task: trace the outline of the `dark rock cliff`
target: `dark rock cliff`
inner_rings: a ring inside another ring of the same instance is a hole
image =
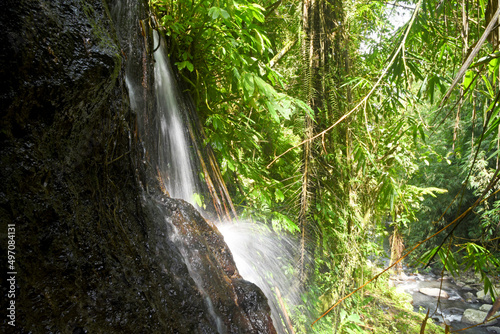
[[[274,333],[266,300],[259,288],[239,277],[230,253],[221,236],[187,203],[167,198],[156,189],[136,130],[137,116],[130,106],[125,76],[142,80],[140,97],[135,108],[154,108],[151,87],[151,42],[147,34],[142,35],[140,21],[148,18],[145,1],[61,0],[3,0],[0,6],[0,77],[2,81],[0,93],[0,201],[1,307],[4,311],[15,301],[15,328],[7,323],[13,319],[3,316],[0,322],[0,333],[215,333]],[[11,264],[7,260],[8,240],[14,240],[15,245]],[[131,26],[131,33],[123,33],[123,26]],[[140,62],[140,67],[129,67],[130,62]],[[8,234],[8,226],[14,226],[14,233]],[[15,286],[14,296],[9,294],[11,286]],[[128,21],[120,21],[125,12]],[[193,270],[198,281],[193,280]]]

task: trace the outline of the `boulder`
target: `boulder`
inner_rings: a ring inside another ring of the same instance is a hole
[[[485,294],[484,291],[485,290],[481,290],[476,293],[477,298],[483,302],[488,304],[492,304],[493,302],[491,295],[489,292]]]
[[[488,304],[484,304],[478,309],[485,312],[489,312],[490,310],[493,306],[493,305]],[[500,315],[500,311],[496,312],[495,316],[496,316]]]
[[[488,313],[483,311],[472,309],[466,309],[462,317],[461,322],[468,324],[478,324],[482,323],[487,314]],[[497,323],[497,319],[489,321],[486,324],[487,326],[491,326]]]
[[[447,293],[443,290],[438,289],[440,288],[420,288],[419,291],[421,293],[430,296],[436,297],[440,296],[441,298],[448,299],[449,297],[448,293]]]
[[[476,301],[476,298],[472,292],[466,292],[465,294],[464,292],[464,297],[465,301],[472,303]]]
[[[488,334],[489,333],[496,334],[500,334],[500,327],[490,326],[492,327],[487,327]]]

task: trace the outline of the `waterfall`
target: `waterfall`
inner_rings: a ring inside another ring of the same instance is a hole
[[[169,60],[165,53],[164,48],[159,45],[161,40],[158,36],[158,32],[154,31],[154,45],[158,46],[154,53],[155,65],[154,63],[156,107],[159,125],[156,162],[157,170],[168,195],[172,198],[177,198],[185,200],[200,210],[194,199],[194,194],[198,193],[195,170],[195,166],[191,157],[192,146],[186,125],[187,121],[183,119],[181,112],[180,97],[170,66]],[[191,277],[202,294],[208,311],[216,326],[218,333],[223,334],[227,332],[220,317],[216,312],[212,301],[204,286],[204,268],[200,268],[204,255],[191,245],[185,234],[179,233],[178,228],[165,218],[165,222],[171,226],[169,238],[177,247],[180,252]]]
[[[172,71],[168,60],[162,47],[158,47],[154,54],[155,62],[155,78],[156,98],[158,114],[160,118],[160,132],[158,140],[158,160],[157,165],[166,188],[172,198],[180,198],[194,205],[195,204],[193,195],[199,192],[196,182],[196,175],[194,172],[193,160],[190,155],[191,149],[190,141],[188,131],[180,113],[179,96],[176,92],[177,88],[175,82],[172,77]],[[156,46],[160,41],[155,32],[154,37],[154,42]]]
[[[148,72],[147,60],[148,54],[151,50],[147,45],[147,26],[149,19],[144,19],[138,22],[142,30],[142,36],[138,34],[136,29],[129,29],[130,23],[137,20],[133,11],[127,10],[138,5],[130,0],[124,0],[117,3],[112,12],[117,21],[122,38],[122,47],[131,59],[126,63],[125,76],[125,82],[128,92],[131,109],[139,113],[138,122],[140,136],[143,138],[144,156],[149,158],[149,161],[143,160],[144,165],[149,165],[163,189],[172,198],[182,199],[195,206],[193,195],[197,190],[195,179],[194,168],[190,154],[190,143],[181,114],[176,84],[173,78],[168,58],[162,46],[153,53],[154,63],[154,80],[152,86],[150,80],[151,76]],[[168,227],[168,240],[174,244],[191,277],[201,294],[209,316],[218,333],[223,334],[227,332],[220,316],[216,310],[210,296],[203,285],[207,280],[207,272],[211,268],[204,268],[198,269],[204,261],[205,254],[200,252],[197,246],[190,245],[196,237],[189,231],[179,232],[179,228],[172,220],[163,203],[147,196],[149,184],[144,184],[143,203],[153,211],[157,213],[157,219]],[[153,31],[153,43],[156,47],[159,43],[158,32]],[[156,98],[156,105],[148,105],[147,98],[152,95]],[[135,45],[138,41],[144,43],[145,47],[142,54]]]
[[[150,82],[151,76],[148,72],[147,59],[152,48],[147,46],[147,37],[150,19],[146,18],[137,22],[134,12],[126,9],[138,6],[137,1],[133,0],[122,0],[117,3],[113,10],[113,16],[117,19],[122,37],[122,49],[129,59],[126,63],[125,80],[132,109],[142,115],[138,120],[139,131],[144,143],[144,148],[149,158],[149,163],[157,178],[161,180],[170,197],[183,199],[199,209],[194,200],[193,194],[202,192],[197,182],[198,177],[195,171],[198,169],[193,156],[194,149],[188,132],[187,121],[183,116],[185,114],[182,110],[187,108],[181,98],[164,49],[164,41],[159,44],[158,32],[153,30],[154,64],[154,81]],[[155,105],[151,106],[146,99],[154,94]],[[141,50],[135,46],[139,42],[146,44],[145,50]],[[135,22],[142,30],[142,35],[135,29],[128,29],[135,26]],[[149,91],[154,88],[153,92]]]
[[[149,82],[145,80],[147,68],[144,64],[141,72],[137,66],[127,69],[125,80],[130,99],[131,107],[139,113],[138,122],[138,132],[143,141],[145,158],[144,162],[154,174],[154,178],[161,183],[169,197],[182,199],[192,204],[205,216],[211,215],[197,206],[194,195],[208,192],[212,198],[214,209],[229,207],[235,212],[231,202],[223,203],[228,196],[220,177],[215,173],[208,171],[206,166],[214,165],[213,161],[204,165],[200,154],[200,150],[193,141],[188,110],[189,106],[180,93],[164,48],[165,42],[161,40],[157,31],[153,30],[154,81]],[[300,305],[298,284],[291,272],[298,247],[288,238],[280,237],[268,230],[259,228],[252,224],[235,221],[228,223],[221,220],[217,225],[234,257],[239,272],[243,278],[255,284],[264,292],[271,310],[273,323],[279,333],[292,333],[288,329],[286,312],[281,304],[285,300],[288,305]],[[210,298],[210,285],[217,283],[210,281],[211,274],[200,264],[205,261],[204,256],[193,243],[192,232],[181,231],[184,227],[175,225],[170,218],[164,218],[164,223],[169,227],[167,239],[175,244],[191,277],[204,299],[207,311],[218,333],[232,332],[220,315],[220,305],[214,306],[217,301]],[[130,46],[126,52],[144,63],[146,52],[152,52],[151,47],[141,55]],[[146,89],[154,88],[154,107],[150,106],[144,97]],[[161,203],[147,203],[162,216],[165,211]],[[199,181],[198,172],[202,172],[207,185],[205,189]],[[218,212],[219,218],[229,216]],[[150,185],[144,184],[146,192]]]
[[[294,333],[283,302],[290,306],[302,305],[299,283],[294,272],[294,264],[297,258],[298,244],[293,239],[278,235],[262,225],[237,221],[217,223],[217,227],[224,237],[225,241],[232,253],[239,272],[243,278],[257,285],[266,295],[271,311],[271,316],[275,327],[279,333]],[[188,122],[181,106],[183,102],[177,88],[168,59],[161,45],[154,53],[155,63],[155,80],[156,100],[160,125],[157,141],[157,165],[165,186],[171,197],[184,199],[195,206],[193,194],[200,192],[197,183],[196,166],[193,160],[193,147],[186,124]],[[196,270],[197,252],[190,249],[189,245],[174,230],[170,237],[177,245],[183,255],[191,276],[204,294],[202,279]],[[206,302],[211,314],[217,325],[219,332],[224,332],[217,315],[213,310],[212,301],[207,297]],[[155,31],[154,36],[155,48],[161,43]]]

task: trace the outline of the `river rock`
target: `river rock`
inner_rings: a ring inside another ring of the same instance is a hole
[[[420,288],[419,291],[421,293],[430,296],[436,297],[440,296],[442,298],[448,299],[449,297],[448,293],[447,293],[443,290],[441,290],[437,288]]]
[[[481,311],[488,312],[492,307],[493,306],[488,304],[484,304],[480,306],[479,310]]]
[[[472,309],[466,309],[462,317],[461,323],[462,322],[468,324],[477,324],[482,323],[487,314],[488,313],[483,311]],[[491,326],[497,323],[497,319],[486,322],[486,326]]]
[[[474,289],[467,284],[463,286],[462,289],[462,290],[467,291],[473,291]]]
[[[468,302],[472,303],[476,301],[476,298],[472,292],[465,292],[464,295],[464,299]]]
[[[484,291],[485,290],[481,290],[476,293],[477,298],[483,302],[488,304],[492,304],[493,302],[490,292],[489,292],[485,294]]]
[[[500,327],[490,326],[492,327],[487,327],[487,331],[490,333],[495,334],[500,334]]]
[[[490,310],[493,306],[493,305],[488,304],[484,304],[478,309],[485,312],[489,312]],[[496,312],[495,316],[496,316],[500,315],[500,311]]]

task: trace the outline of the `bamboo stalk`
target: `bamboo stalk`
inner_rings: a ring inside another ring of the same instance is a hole
[[[292,323],[288,314],[283,300],[281,296],[280,289],[279,291],[278,287],[275,287],[275,291],[282,311],[285,318],[285,321],[290,334],[295,334]]]
[[[269,63],[269,67],[271,67],[271,68],[288,52],[296,43],[298,39],[296,37],[295,39],[289,42],[281,49],[279,53],[274,56]]]

